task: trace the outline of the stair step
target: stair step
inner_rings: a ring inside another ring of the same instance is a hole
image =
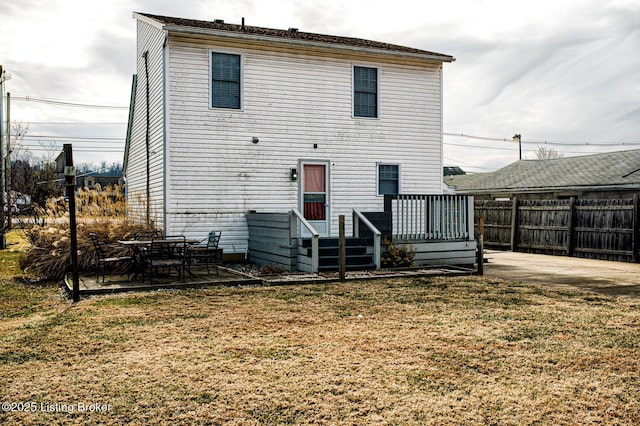
[[[367,251],[367,248],[363,246],[353,246],[349,247],[345,247],[346,256],[352,256],[365,255]],[[319,248],[319,257],[326,257],[339,256],[339,247],[327,247],[325,248]],[[309,251],[310,254],[310,248]]]
[[[367,246],[363,244],[360,238],[349,237],[345,239],[346,264],[344,269],[351,270],[356,270],[375,269],[372,255],[367,253]],[[319,249],[318,270],[326,272],[339,270],[339,239],[334,237],[320,237],[318,243]],[[302,247],[306,249],[307,256],[311,257],[311,238],[306,238],[302,240]]]
[[[318,244],[319,248],[339,247],[339,239],[334,237],[322,237],[318,239]],[[360,238],[349,237],[345,239],[345,244],[347,247],[354,246],[362,246]],[[306,248],[310,248],[312,244],[312,240],[309,238],[304,238],[302,241],[302,246]]]
[[[350,266],[353,265],[364,265],[372,263],[372,255],[359,255],[357,256],[347,256],[345,260],[346,265]],[[327,266],[331,265],[338,266],[339,264],[339,256],[326,256],[324,257],[318,257],[319,265]]]
[[[345,270],[351,271],[356,270],[366,270],[375,269],[375,265],[372,263],[368,264],[358,265],[347,265],[345,266]],[[332,265],[320,266],[319,264],[318,270],[321,272],[331,272],[338,271],[339,267],[337,266]]]

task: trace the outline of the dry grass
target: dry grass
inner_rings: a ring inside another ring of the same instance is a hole
[[[0,330],[0,381],[2,402],[36,402],[38,410],[58,404],[98,403],[110,405],[107,413],[0,412],[0,424],[81,424],[181,424],[640,424],[640,301],[632,298],[609,298],[583,293],[559,291],[473,277],[462,278],[400,279],[325,285],[210,289],[174,292],[153,292],[87,299],[73,306],[59,300],[52,304],[51,288],[32,293],[28,312],[20,312],[24,303],[3,303]]]
[[[24,230],[24,240],[29,243],[24,249],[20,261],[21,268],[32,276],[45,280],[61,280],[70,269],[71,260],[70,237],[69,223],[52,223],[45,226],[33,226]],[[105,249],[105,256],[110,257],[129,255],[128,248],[115,244],[118,240],[130,238],[137,232],[145,229],[144,225],[139,224],[123,219],[113,219],[99,218],[95,219],[78,221],[77,228],[78,263],[80,272],[95,271],[96,265],[95,249],[89,237],[89,233],[96,233],[100,240],[109,244]]]

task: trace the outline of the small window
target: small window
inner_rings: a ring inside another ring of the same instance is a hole
[[[360,67],[356,66],[354,69],[354,117],[365,117],[378,118],[378,85],[377,68],[372,68]]]
[[[219,108],[240,109],[240,92],[240,55],[212,52],[211,71],[212,76],[211,97],[212,95],[211,106],[214,108]]]
[[[399,165],[378,164],[378,195],[391,194],[399,194]]]

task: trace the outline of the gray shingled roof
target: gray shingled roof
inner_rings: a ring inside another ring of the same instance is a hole
[[[328,44],[379,50],[423,56],[428,56],[438,60],[448,62],[456,60],[453,56],[403,46],[367,40],[357,38],[345,37],[303,32],[295,30],[282,30],[235,24],[170,17],[136,12],[139,15],[152,19],[166,26],[171,26],[247,34],[248,35],[261,36]]]
[[[616,187],[640,188],[640,149],[633,150],[546,160],[523,160],[515,162],[494,172],[485,174],[477,179],[463,183],[455,190],[459,193],[518,192],[528,192],[565,189],[586,189]]]

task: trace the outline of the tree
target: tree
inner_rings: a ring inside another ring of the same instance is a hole
[[[26,163],[30,163],[33,157],[33,154],[25,144],[24,139],[29,130],[29,126],[19,122],[11,124],[11,159],[14,161],[21,161]]]
[[[33,188],[31,193],[32,203],[42,208],[45,208],[48,199],[52,197],[62,196],[63,192],[63,182],[58,179],[58,176],[55,163],[42,163],[33,173]]]
[[[12,163],[11,178],[11,182],[12,190],[25,194],[31,194],[34,185],[33,176],[33,170],[29,162],[21,160],[17,160]]]
[[[535,156],[536,154],[537,159],[556,159],[563,158],[564,154],[561,153],[552,148],[547,148],[543,146],[539,146],[534,150]]]

